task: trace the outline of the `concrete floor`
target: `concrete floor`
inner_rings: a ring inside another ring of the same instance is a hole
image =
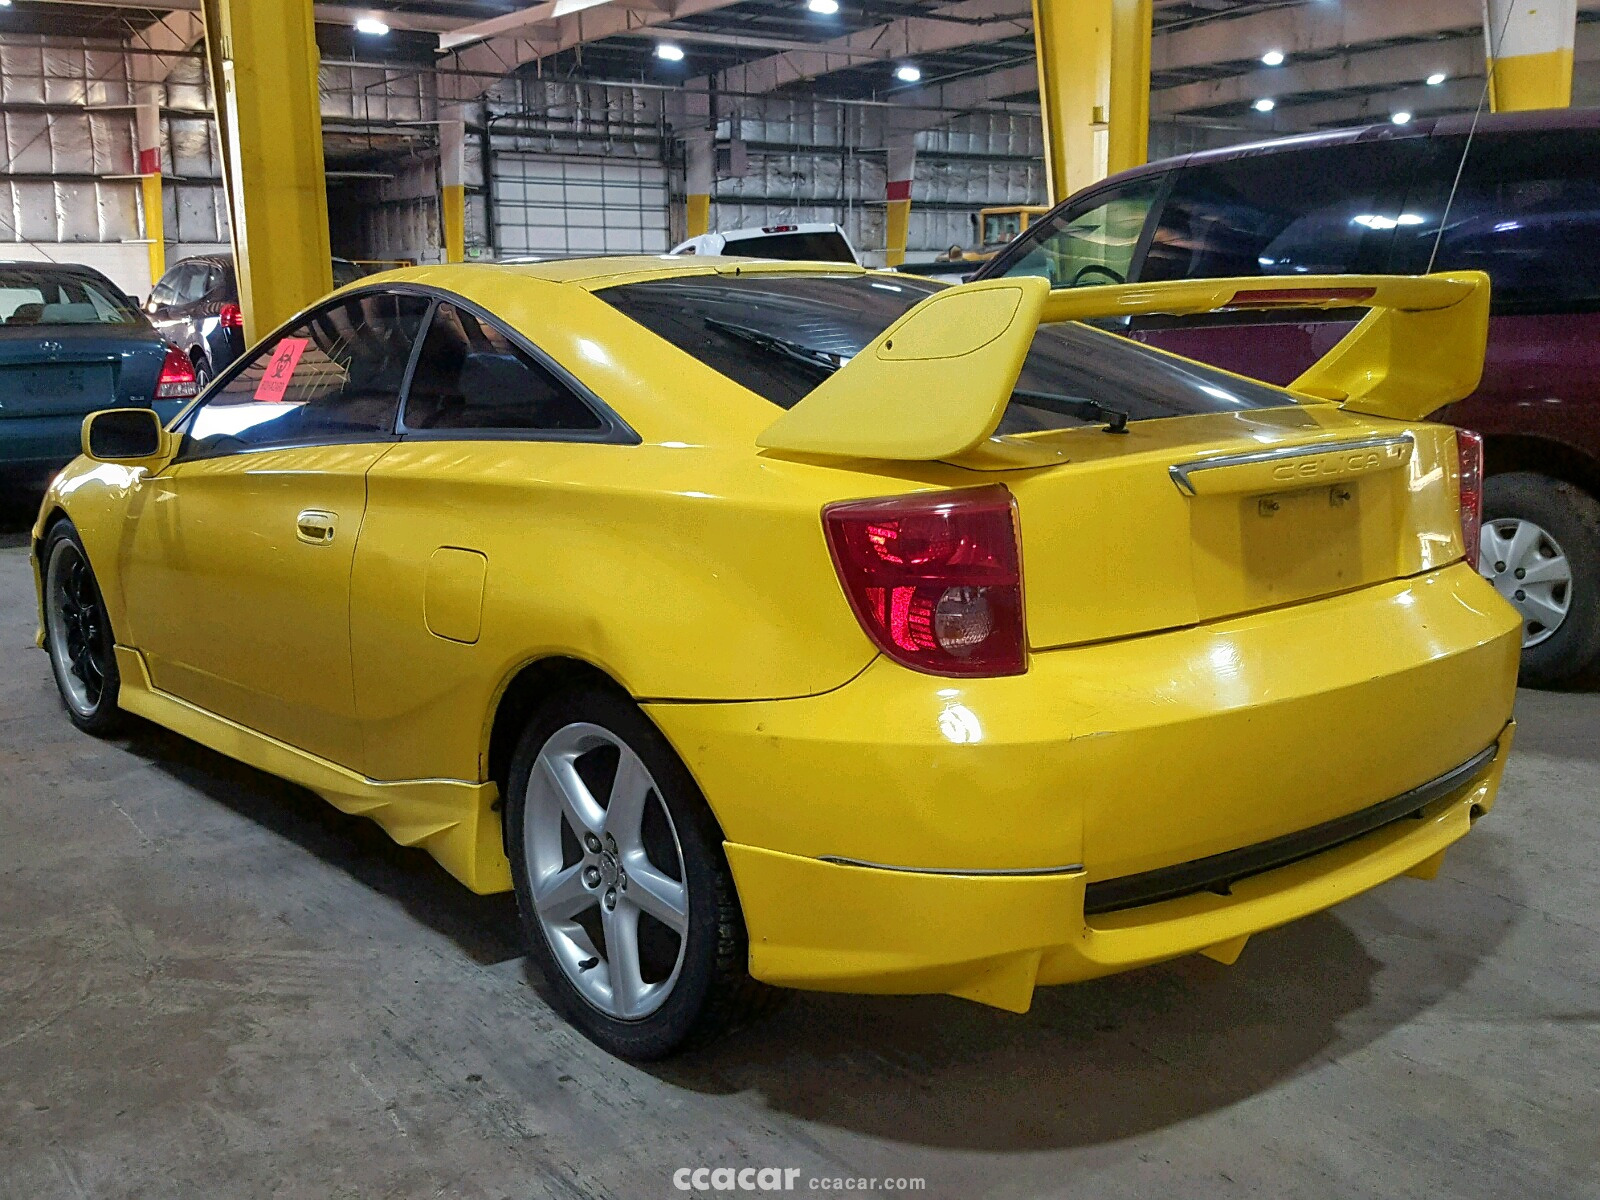
[[[1520,738],[1498,809],[1448,859],[1438,881],[1399,880],[1338,909],[1255,939],[1232,969],[1196,958],[1088,985],[1044,991],[1021,1018],[947,998],[795,997],[780,1014],[708,1053],[641,1070],[607,1057],[560,1023],[527,976],[510,899],[472,897],[426,858],[302,792],[149,726],[114,744],[76,734],[60,710],[42,654],[32,649],[32,600],[18,509],[0,522],[0,1197],[671,1197],[677,1167],[798,1167],[801,1193],[811,1177],[921,1177],[933,1197],[1511,1197],[1600,1198],[1600,695],[1522,694]]]

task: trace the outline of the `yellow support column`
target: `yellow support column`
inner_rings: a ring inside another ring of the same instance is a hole
[[[686,236],[692,238],[710,232],[710,211],[711,193],[715,178],[715,146],[712,133],[697,130],[686,142]]]
[[[1577,0],[1485,0],[1485,24],[1492,110],[1496,112],[1569,107],[1571,102]]]
[[[1153,0],[1113,0],[1112,13],[1108,147],[1108,173],[1113,174],[1144,164],[1148,159]]]
[[[465,259],[465,194],[464,121],[457,116],[442,121],[440,127],[441,219],[446,263],[462,263]]]
[[[218,82],[216,101],[227,174],[232,239],[247,343],[252,343],[333,288],[318,83],[319,56],[315,40],[311,0],[204,0],[206,43],[214,80]]]
[[[141,183],[142,236],[147,244],[149,266],[152,288],[165,272],[164,216],[159,125],[159,108],[153,99],[140,100],[135,111],[137,154],[136,170]]]
[[[1046,149],[1046,167],[1053,203],[1105,176],[1107,148],[1105,133],[1110,100],[1112,0],[1033,0],[1034,26]]]
[[[886,266],[895,267],[904,263],[908,240],[912,186],[916,153],[913,133],[891,135],[887,145],[886,216]]]

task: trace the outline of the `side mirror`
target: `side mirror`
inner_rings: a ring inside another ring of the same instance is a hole
[[[156,470],[171,458],[176,438],[165,431],[160,416],[151,408],[123,408],[97,411],[85,417],[81,433],[81,448],[84,455],[94,461],[146,466]]]

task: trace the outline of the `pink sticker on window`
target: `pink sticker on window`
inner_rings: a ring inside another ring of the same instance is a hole
[[[285,337],[278,343],[269,360],[266,371],[253,395],[255,401],[283,402],[289,384],[299,361],[309,342],[308,338]]]

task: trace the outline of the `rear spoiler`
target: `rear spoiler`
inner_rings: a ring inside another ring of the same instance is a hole
[[[1157,314],[1186,315],[1243,310],[1364,308],[1369,312],[1334,348],[1290,385],[1290,390],[1370,415],[1415,421],[1474,392],[1481,378],[1488,327],[1490,279],[1479,271],[1421,276],[1315,276],[1202,280],[1050,290],[1042,277],[1010,277],[951,287],[923,300],[758,437],[759,447],[794,454],[918,461],[954,458],[974,450],[991,437],[1004,415],[1039,324]]]

